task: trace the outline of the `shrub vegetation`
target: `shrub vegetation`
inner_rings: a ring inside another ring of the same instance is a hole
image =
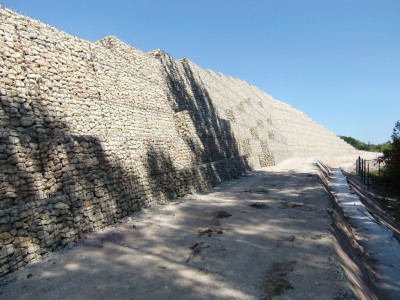
[[[398,192],[400,192],[400,121],[397,121],[393,130],[392,141],[389,148],[388,148],[383,151],[384,154],[382,159],[386,165],[384,173],[385,179],[392,188]]]
[[[386,143],[378,144],[372,144],[368,143],[368,144],[358,140],[352,137],[344,136],[339,136],[339,137],[352,146],[357,149],[360,150],[375,152],[383,152],[387,149],[390,148],[391,143],[392,142],[388,141]]]
[[[385,207],[387,212],[396,218],[400,223],[400,121],[396,121],[391,138],[392,140],[382,144],[376,145],[366,144],[352,137],[340,136],[341,138],[354,147],[359,150],[378,152],[382,152],[383,155],[380,159],[384,166],[380,171],[376,170],[370,172],[370,186],[379,197]]]

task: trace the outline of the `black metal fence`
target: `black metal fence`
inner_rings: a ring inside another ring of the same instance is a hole
[[[359,156],[356,162],[356,174],[360,176],[363,183],[369,188],[371,176],[371,172],[378,172],[378,174],[380,174],[382,165],[382,160],[379,158],[366,160],[368,159],[363,159]]]

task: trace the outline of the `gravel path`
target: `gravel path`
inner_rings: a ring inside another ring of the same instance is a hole
[[[117,225],[89,235],[74,246],[51,254],[21,270],[0,279],[0,298],[5,299],[272,299],[354,299],[349,284],[334,254],[330,229],[331,219],[327,211],[330,202],[329,197],[319,179],[314,159],[291,159],[276,166],[257,171],[240,179],[226,182],[207,192],[184,197],[172,202],[139,212]]]

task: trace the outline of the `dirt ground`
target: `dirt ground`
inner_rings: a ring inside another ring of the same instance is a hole
[[[54,252],[18,271],[0,279],[0,299],[272,299],[356,299],[334,251],[332,235],[330,231],[332,220],[328,212],[331,201],[318,176],[315,159],[290,159],[276,166],[257,171],[239,179],[223,183],[209,191],[184,197],[134,214],[119,224],[89,235],[73,246]]]

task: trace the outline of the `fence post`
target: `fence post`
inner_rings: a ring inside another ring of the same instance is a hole
[[[362,158],[360,161],[360,176],[362,181],[364,180],[363,175],[364,177],[364,162]]]
[[[363,159],[363,172],[364,180],[364,184],[366,184],[366,161],[367,160]]]
[[[367,177],[368,175],[367,180],[367,188],[369,188],[370,182],[370,163],[368,160],[368,166]]]
[[[378,174],[380,174],[380,160],[378,157]]]

